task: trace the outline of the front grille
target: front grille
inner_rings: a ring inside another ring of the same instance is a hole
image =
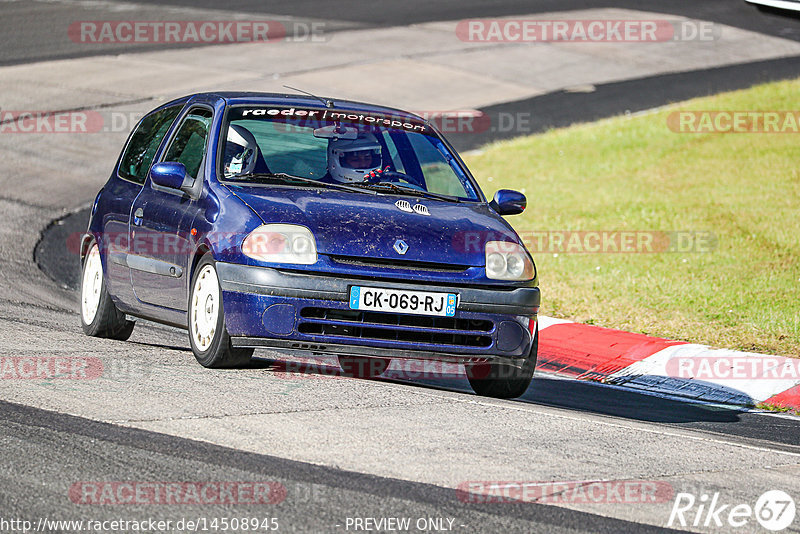
[[[421,270],[431,272],[446,272],[453,273],[466,271],[470,266],[429,262],[411,261],[392,259],[369,258],[331,255],[330,258],[335,263],[372,268],[386,268],[417,271]]]
[[[477,347],[487,347],[491,345],[491,335],[494,325],[491,321],[443,317],[420,316],[403,314],[308,307],[301,310],[301,321],[298,327],[300,333],[319,336],[334,336],[356,338],[368,340],[382,340],[450,346]]]

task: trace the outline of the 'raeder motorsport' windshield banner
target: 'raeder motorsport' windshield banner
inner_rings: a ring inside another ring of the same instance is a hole
[[[229,120],[266,119],[297,124],[332,123],[336,122],[369,125],[422,133],[427,132],[428,128],[424,122],[408,116],[401,116],[349,110],[327,109],[307,109],[292,107],[262,107],[258,108],[246,107],[234,107],[229,111]]]

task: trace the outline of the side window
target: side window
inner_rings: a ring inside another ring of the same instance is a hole
[[[140,184],[144,183],[156,152],[167,131],[184,105],[176,105],[151,114],[143,119],[132,136],[121,159],[119,170],[119,176]]]
[[[193,109],[186,117],[172,140],[162,161],[183,163],[189,176],[196,178],[205,153],[209,128],[212,115],[211,111],[204,109]]]

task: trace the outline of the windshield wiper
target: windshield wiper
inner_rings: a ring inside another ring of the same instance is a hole
[[[426,191],[401,185],[394,182],[380,182],[376,183],[356,182],[349,184],[344,184],[324,182],[310,178],[302,177],[293,175],[286,173],[281,172],[277,173],[248,173],[227,177],[227,179],[235,182],[241,179],[263,178],[270,179],[278,179],[284,182],[296,181],[321,187],[330,188],[366,194],[379,194],[379,192],[389,191],[393,192],[457,203],[461,202],[458,198]]]
[[[287,173],[280,172],[278,173],[249,173],[230,176],[225,179],[235,182],[241,179],[251,179],[256,178],[277,179],[284,182],[297,181],[303,183],[312,184],[319,187],[336,189],[365,194],[377,194],[376,192],[363,189],[359,187],[355,187],[343,184],[323,182],[314,179],[292,175]]]
[[[458,198],[422,190],[406,186],[392,182],[378,182],[376,183],[365,183],[360,187],[371,188],[378,188],[382,190],[389,190],[393,192],[434,199],[457,203],[461,202]]]

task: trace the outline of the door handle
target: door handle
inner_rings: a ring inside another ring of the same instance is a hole
[[[134,213],[134,225],[141,225],[143,216],[144,215],[143,210],[142,208],[137,208],[135,212]]]

